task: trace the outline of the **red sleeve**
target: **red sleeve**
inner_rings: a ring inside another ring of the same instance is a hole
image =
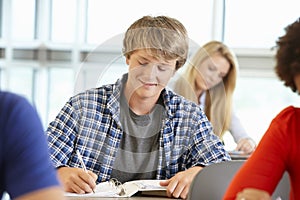
[[[251,187],[267,191],[271,195],[275,189],[283,174],[287,166],[291,144],[290,145],[291,140],[289,138],[291,124],[295,124],[292,115],[294,108],[292,107],[288,107],[281,112],[277,117],[273,119],[270,126],[264,135],[253,154],[245,163],[237,173],[233,179],[227,190],[223,199],[227,200],[231,199],[235,199],[236,194],[245,188]]]

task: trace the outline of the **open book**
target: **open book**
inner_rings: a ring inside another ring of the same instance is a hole
[[[166,187],[160,186],[159,182],[162,180],[138,180],[126,182],[122,184],[118,181],[115,179],[110,179],[112,180],[105,182],[98,183],[95,189],[95,193],[79,194],[66,192],[64,196],[71,197],[130,197],[135,194],[140,193],[141,195],[154,196],[166,196]]]

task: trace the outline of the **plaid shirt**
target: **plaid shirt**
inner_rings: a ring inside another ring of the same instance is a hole
[[[120,122],[120,105],[119,101],[122,86],[127,79],[119,80],[114,84],[107,85],[97,88],[88,90],[73,97],[67,102],[55,119],[48,127],[47,132],[51,158],[56,168],[62,166],[81,167],[79,160],[76,154],[76,150],[80,151],[87,168],[97,174],[98,178],[97,182],[101,182],[109,180],[120,142],[123,133],[122,126]],[[159,158],[157,169],[157,179],[163,179],[170,178],[180,171],[183,171],[194,166],[204,166],[222,161],[231,160],[218,137],[212,133],[212,128],[210,123],[204,113],[199,106],[168,90],[164,89],[161,94],[163,99],[166,111],[166,116],[163,120],[159,142]]]

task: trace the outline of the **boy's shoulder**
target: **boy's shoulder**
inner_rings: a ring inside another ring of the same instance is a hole
[[[180,95],[176,93],[170,89],[166,88],[164,93],[166,105],[173,111],[171,112],[176,112],[182,110],[191,112],[202,113],[202,110],[200,106],[193,102]]]
[[[190,106],[195,107],[200,107],[197,104],[178,94],[171,89],[170,88],[166,88],[165,91],[165,93],[170,101],[170,102],[175,103],[179,103],[181,104]]]

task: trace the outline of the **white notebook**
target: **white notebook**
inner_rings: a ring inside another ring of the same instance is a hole
[[[65,196],[68,197],[130,197],[135,194],[139,192],[143,195],[152,196],[166,196],[166,187],[160,186],[159,182],[162,180],[138,180],[126,182],[122,184],[118,181],[115,179],[110,179],[112,180],[105,182],[98,183],[95,189],[95,193],[80,194],[65,192]]]

